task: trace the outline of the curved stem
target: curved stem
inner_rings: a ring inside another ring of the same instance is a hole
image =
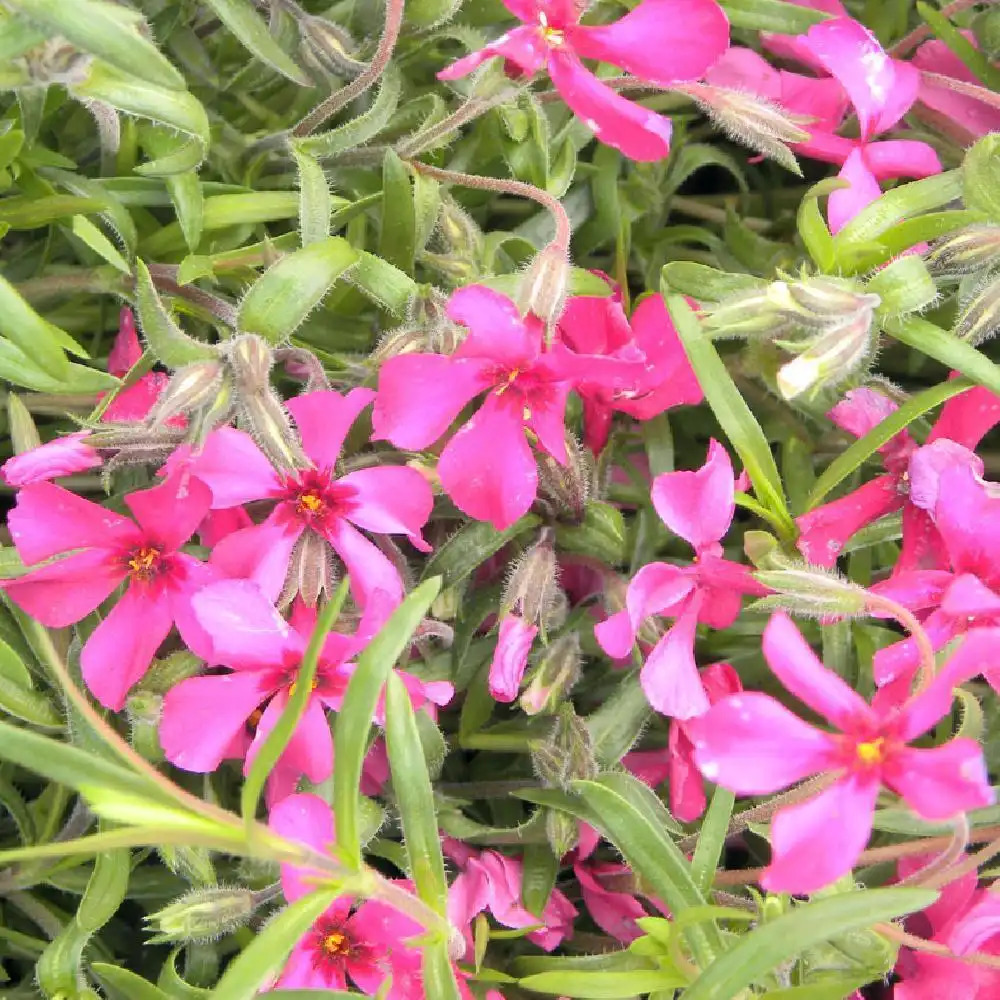
[[[923,70],[920,74],[925,81],[941,86],[959,94],[976,100],[991,107],[1000,108],[1000,95],[985,87],[931,71]]]
[[[338,111],[367,90],[380,78],[389,63],[401,29],[405,0],[386,0],[386,13],[385,26],[377,48],[368,67],[347,85],[330,95],[299,122],[291,131],[292,136],[299,138],[307,136]]]
[[[878,595],[868,592],[867,597],[867,607],[869,611],[882,611],[894,618],[909,632],[919,650],[921,675],[918,690],[925,689],[935,675],[937,669],[935,652],[930,639],[919,621],[911,611],[901,604],[883,595]]]
[[[943,957],[966,964],[982,966],[994,969],[1000,969],[1000,956],[990,955],[982,953],[960,954],[955,953],[943,944],[925,939],[909,933],[896,925],[885,923],[874,924],[874,930],[891,940],[915,950]]]
[[[963,813],[953,820],[954,833],[951,841],[941,853],[924,867],[899,881],[898,885],[912,885],[917,886],[928,885],[940,876],[949,872],[962,856],[969,841],[970,829],[967,815]],[[949,875],[948,881],[952,881],[958,875]]]
[[[418,161],[409,160],[410,167],[417,172],[444,182],[463,186],[473,189],[485,190],[528,198],[538,203],[551,213],[555,222],[556,232],[552,244],[563,252],[568,252],[571,235],[571,224],[567,213],[562,203],[548,192],[522,181],[467,174],[434,167]]]
[[[897,58],[903,57],[923,41],[932,37],[932,31],[928,25],[924,24],[918,27],[905,36],[889,50],[889,54]],[[940,12],[943,16],[947,17],[972,7],[984,0],[953,0],[953,2],[942,8]],[[986,2],[995,2],[995,0],[986,0]]]

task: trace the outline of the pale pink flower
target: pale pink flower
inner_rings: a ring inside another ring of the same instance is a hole
[[[705,712],[710,705],[694,659],[695,630],[699,621],[717,629],[729,627],[738,618],[743,594],[763,594],[766,590],[754,580],[746,566],[725,560],[720,542],[728,530],[735,512],[735,485],[732,464],[724,448],[714,440],[710,443],[705,466],[694,472],[683,471],[663,474],[655,479],[652,492],[653,505],[666,526],[695,548],[695,564],[688,566],[656,562],[642,567],[629,583],[625,609],[597,625],[594,632],[603,650],[615,660],[628,656],[642,623],[652,615],[674,617],[675,622],[647,656],[639,678],[652,707],[663,714],[686,720]]]
[[[0,474],[9,486],[19,487],[81,472],[100,466],[102,461],[97,451],[87,444],[89,432],[82,431],[65,435],[13,456],[0,466]]]
[[[670,120],[624,98],[582,66],[581,57],[613,64],[639,79],[665,86],[681,81],[698,79],[729,46],[729,26],[725,14],[714,0],[645,0],[613,24],[594,26],[579,25],[582,6],[577,0],[502,0],[507,8],[524,23],[479,51],[464,57],[438,74],[440,79],[451,80],[467,75],[489,58],[501,57],[523,74],[532,75],[545,68],[566,104],[591,130],[597,139],[637,161],[659,160],[668,155],[671,132]]]
[[[75,623],[96,609],[123,582],[128,587],[83,645],[80,661],[84,680],[101,704],[116,711],[123,707],[128,690],[144,675],[154,654],[175,623],[188,646],[199,656],[208,657],[211,648],[208,637],[192,615],[191,595],[214,578],[211,568],[180,550],[208,511],[210,492],[204,484],[190,476],[184,483],[172,478],[156,487],[124,496],[135,522],[50,483],[40,482],[22,488],[8,522],[15,548],[24,563],[33,569],[19,578],[0,581],[11,600],[45,626],[62,627]]]
[[[763,648],[768,664],[790,693],[840,730],[833,734],[806,723],[770,695],[752,692],[728,696],[688,725],[695,747],[695,760],[704,777],[740,795],[771,795],[817,773],[830,773],[834,782],[804,802],[780,809],[771,826],[772,862],[760,882],[768,891],[812,892],[848,873],[869,841],[877,794],[884,784],[898,794],[922,819],[941,820],[994,802],[980,746],[973,739],[955,738],[940,746],[916,748],[907,745],[927,732],[951,710],[954,685],[968,678],[971,665],[959,652],[925,689],[903,703],[881,696],[870,706],[834,672],[823,666],[786,614],[776,613],[764,631]]]

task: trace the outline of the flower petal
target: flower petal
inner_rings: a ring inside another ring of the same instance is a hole
[[[941,438],[947,438],[970,449],[975,449],[987,432],[1000,423],[1000,396],[981,386],[974,386],[947,401],[927,438],[927,445]]]
[[[538,628],[525,622],[521,617],[511,614],[502,619],[497,644],[489,672],[489,692],[496,701],[507,703],[511,702],[517,697],[533,641],[538,632]]]
[[[627,100],[585,69],[576,57],[563,49],[554,49],[549,52],[548,69],[553,83],[568,106],[594,133],[601,142],[618,150],[631,159],[642,162],[658,161],[669,155],[672,125],[669,119]]]
[[[491,394],[475,415],[450,441],[440,456],[438,471],[444,489],[460,509],[471,517],[492,523],[496,530],[501,531],[509,527],[529,510],[537,493],[537,465],[525,437],[522,415],[503,402],[503,398]]]
[[[500,57],[513,63],[526,75],[532,75],[543,67],[545,59],[545,45],[538,28],[533,25],[515,28],[480,50],[471,53],[438,72],[437,78],[441,80],[454,80],[466,76],[489,58]]]
[[[719,701],[703,715],[687,721],[685,725],[694,745],[695,762],[706,779],[742,795],[769,794],[783,789],[808,776],[826,769],[833,763],[836,745],[831,736],[806,723],[771,696],[751,692],[729,696]]]
[[[761,879],[761,885],[771,892],[809,893],[824,887],[850,872],[869,839],[879,785],[877,778],[852,776],[839,780],[808,801],[780,810],[775,817],[771,829],[772,862]]]
[[[127,494],[124,499],[147,539],[157,547],[171,552],[175,551],[192,536],[208,512],[212,499],[212,493],[205,483],[191,476],[175,475],[153,488]]]
[[[683,612],[650,653],[640,672],[640,681],[650,705],[661,714],[683,720],[703,714],[709,708],[709,701],[698,672],[694,656],[695,635],[698,617],[697,600],[694,600]]]
[[[345,520],[337,519],[326,529],[325,536],[344,563],[350,578],[350,587],[356,601],[364,610],[373,602],[390,610],[399,604],[403,597],[403,584],[398,572],[386,555]],[[370,624],[376,630],[382,622]]]
[[[271,809],[267,825],[282,837],[305,845],[320,853],[331,853],[335,838],[333,814],[329,805],[317,795],[305,793],[297,793],[284,798]],[[291,865],[282,865],[281,872],[282,887],[286,900],[292,902],[314,890],[315,886],[305,880],[311,874],[314,880],[321,873]]]
[[[838,175],[839,179],[847,181],[849,186],[832,191],[828,200],[828,219],[831,232],[836,234],[853,218],[869,205],[880,197],[882,192],[877,179],[869,168],[862,149],[856,148],[847,157]]]
[[[473,284],[458,288],[449,298],[447,309],[448,318],[468,329],[469,333],[455,354],[459,358],[478,358],[515,366],[535,359],[540,351],[541,343],[540,331],[525,321],[513,301],[506,296],[485,286]]]
[[[355,388],[345,395],[329,390],[324,390],[307,393],[292,398],[285,403],[294,420],[299,433],[304,451],[318,469],[333,469],[348,433],[362,411],[377,397],[373,390],[365,388]]]
[[[22,487],[33,483],[46,481],[101,466],[102,462],[99,454],[86,443],[90,431],[81,431],[65,435],[11,457],[0,466],[0,475],[9,486]]]
[[[883,764],[883,781],[901,795],[908,805],[921,817],[928,820],[942,820],[963,812],[992,805],[995,799],[986,769],[982,749],[976,741],[968,738],[956,738],[942,745],[930,748],[903,748]]]
[[[954,465],[940,471],[939,500],[934,515],[937,526],[943,538],[956,573],[966,572],[980,577],[986,584],[1000,583],[1000,574],[997,570],[996,554],[1000,549],[1000,498],[990,496],[981,482],[977,480],[972,469],[963,465]]]
[[[777,612],[771,618],[763,633],[763,652],[769,666],[784,686],[802,702],[844,731],[857,723],[871,723],[873,714],[867,703],[835,673],[822,664],[791,619],[784,612]]]
[[[879,181],[892,180],[902,178],[921,179],[941,172],[943,168],[936,152],[932,147],[923,141],[905,140],[893,140],[869,143],[864,150],[865,163],[872,174]]]
[[[415,547],[427,553],[431,548],[422,537],[421,530],[430,516],[433,505],[433,495],[427,480],[416,470],[408,467],[382,466],[358,470],[338,480],[337,485],[349,486],[354,492],[348,519],[362,529],[381,534],[402,534],[407,536]]]
[[[296,543],[302,535],[302,528],[282,518],[278,509],[260,524],[254,524],[227,535],[216,544],[210,556],[210,564],[224,576],[251,581],[259,587],[268,600],[276,602],[283,589],[289,570],[289,564]]]

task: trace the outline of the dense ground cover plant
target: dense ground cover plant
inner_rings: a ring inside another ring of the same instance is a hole
[[[0,631],[0,996],[58,1000],[344,996],[391,998],[651,997],[655,1000],[986,1000],[1000,996],[1000,807],[996,802],[1000,676],[1000,376],[991,339],[1000,326],[1000,14],[991,2],[878,0],[0,0],[0,377],[5,381]]]

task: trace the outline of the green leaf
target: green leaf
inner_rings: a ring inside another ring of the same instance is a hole
[[[881,302],[877,310],[879,317],[897,316],[923,309],[937,298],[937,289],[924,261],[918,256],[910,254],[898,257],[876,273],[866,285],[866,291],[880,296]]]
[[[329,237],[284,256],[261,276],[248,291],[239,308],[238,323],[241,332],[258,334],[273,344],[285,343],[307,317],[321,302],[337,279],[358,262],[358,252],[342,237]]]
[[[701,892],[706,895],[710,892],[725,844],[730,820],[735,802],[735,795],[728,790],[717,786],[714,791],[699,832],[697,845],[691,863],[692,878]]]
[[[559,549],[591,557],[612,566],[622,564],[626,557],[626,526],[623,516],[618,508],[604,502],[593,500],[586,503],[583,521],[578,524],[557,524],[556,529],[556,539]]]
[[[942,11],[935,10],[929,3],[918,0],[916,8],[935,36],[946,44],[984,86],[994,91],[1000,88],[1000,72],[992,64],[987,56],[982,52],[951,23]]]
[[[0,276],[0,332],[29,358],[31,362],[46,374],[58,379],[65,378],[69,375],[69,363],[62,349],[60,335],[67,336],[35,312],[7,280]]]
[[[616,765],[639,737],[645,728],[652,713],[648,700],[639,682],[638,671],[622,679],[614,693],[585,719],[591,738],[595,757],[600,764],[608,767]]]
[[[123,72],[157,86],[179,90],[186,89],[184,77],[137,28],[142,21],[130,11],[116,4],[99,0],[74,0],[69,5],[63,0],[9,0],[6,7],[24,15],[53,34],[63,36],[79,48],[101,58]]]
[[[256,815],[260,797],[268,777],[287,747],[311,699],[323,646],[342,609],[347,596],[348,578],[344,576],[330,600],[323,606],[298,669],[287,703],[278,720],[263,742],[244,781],[241,797],[241,811],[245,822],[252,823]]]
[[[488,522],[470,521],[438,546],[426,565],[422,578],[426,579],[435,576],[442,576],[442,588],[452,587],[464,580],[487,559],[509,542],[533,530],[541,524],[541,519],[534,515],[528,514],[503,531],[497,531]]]
[[[764,433],[733,381],[711,340],[704,335],[694,314],[684,299],[673,294],[668,300],[668,308],[685,350],[710,407],[728,439],[737,452],[750,478],[760,503],[774,516],[776,524],[786,538],[793,538],[796,532],[794,524],[788,511],[780,474]]]
[[[98,227],[83,215],[78,215],[73,217],[70,227],[71,231],[92,250],[114,267],[123,273],[130,276],[132,270],[128,262],[113,244]]]
[[[168,994],[158,987],[134,973],[123,967],[103,962],[91,962],[90,968],[106,988],[110,990],[113,996],[117,994],[127,1000],[170,1000]]]
[[[719,0],[720,5],[727,14],[731,27],[796,35],[806,32],[810,27],[828,19],[831,15],[821,11],[804,8],[786,0]]]
[[[193,362],[215,359],[216,352],[208,345],[188,336],[179,328],[163,305],[147,267],[142,260],[136,260],[135,296],[139,325],[148,346],[159,361],[175,370]]]
[[[346,276],[346,280],[380,307],[399,317],[405,315],[408,304],[420,292],[416,282],[401,270],[374,254],[362,250],[357,265]]]
[[[685,261],[674,261],[663,266],[662,273],[662,291],[665,296],[670,292],[694,296],[700,301],[720,301],[738,293],[752,290],[761,286],[761,280],[752,276],[725,272],[707,265]]]
[[[256,12],[249,0],[203,0],[224,24],[254,56],[274,70],[301,86],[308,87],[312,86],[311,82],[302,70],[280,46],[270,33],[265,23]]]
[[[769,972],[812,947],[851,930],[867,927],[927,907],[938,898],[937,891],[920,888],[885,888],[859,891],[821,899],[812,898],[807,905],[794,907],[790,912],[758,926],[741,938],[702,972],[692,985],[685,991],[684,1000],[730,1000],[751,984],[760,980]]]
[[[76,921],[85,930],[94,933],[106,924],[118,910],[125,898],[131,874],[131,860],[129,849],[120,849],[112,851],[102,852],[97,855],[92,873],[77,909]]]
[[[189,140],[178,142],[177,136],[161,128],[150,126],[142,129],[142,144],[154,160],[144,165],[147,176],[155,170],[157,176],[162,176],[175,210],[188,250],[195,251],[200,243],[203,225],[204,205],[204,195],[197,171],[200,155],[195,144]],[[174,165],[182,169],[171,172]]]
[[[33,690],[28,686],[13,680],[6,676],[0,674],[0,711],[4,712],[32,725],[44,728],[59,729],[64,725],[64,719],[50,699],[45,693]],[[6,649],[13,653],[3,644]]]
[[[336,823],[336,839],[338,851],[346,862],[356,869],[361,867],[361,829],[358,802],[362,768],[373,717],[385,682],[397,659],[409,645],[413,635],[440,590],[441,580],[437,576],[420,584],[393,613],[388,622],[362,652],[350,680],[337,721],[335,732],[334,808]]]
[[[968,378],[956,378],[939,384],[916,395],[879,423],[872,431],[855,441],[836,458],[819,477],[810,492],[805,509],[810,510],[819,504],[828,493],[857,469],[884,444],[920,416],[949,399],[965,391],[974,383]]]
[[[321,890],[298,899],[266,924],[244,949],[230,963],[212,993],[212,1000],[249,1000],[255,996],[262,985],[277,975],[289,954],[301,936],[306,933],[316,920],[336,899],[340,893],[334,890]]]
[[[547,993],[585,1000],[615,1000],[653,992],[658,990],[673,991],[685,984],[686,979],[675,971],[665,969],[653,970],[613,971],[557,971],[538,973],[519,980],[517,986],[535,992]]]
[[[330,218],[332,211],[332,201],[330,188],[325,173],[315,158],[303,151],[298,143],[291,142],[291,149],[298,171],[300,197],[299,214],[299,223],[302,246],[322,241],[330,236]]]
[[[832,235],[819,207],[819,198],[848,184],[838,178],[829,178],[814,185],[804,194],[797,213],[797,227],[799,235],[819,271],[826,274],[835,270],[836,257]]]
[[[390,671],[386,691],[386,739],[394,796],[400,812],[409,871],[420,899],[442,916],[446,914],[447,888],[431,780],[426,767],[420,737],[408,691],[398,676]]]
[[[962,182],[962,194],[967,208],[984,212],[993,222],[1000,222],[1000,133],[991,133],[984,136],[967,151],[964,158],[961,172]]]
[[[455,977],[455,971],[447,950],[447,943],[443,941],[435,941],[424,946],[422,950],[423,993],[425,1000],[462,1000]]]
[[[413,191],[408,170],[395,152],[388,147],[383,159],[382,183],[383,191],[378,256],[410,276],[413,275],[416,235],[416,224]]]
[[[92,198],[56,194],[42,197],[16,196],[0,200],[0,222],[15,230],[27,230],[46,226],[57,220],[68,218],[78,214],[99,211],[103,206],[101,201]]]

